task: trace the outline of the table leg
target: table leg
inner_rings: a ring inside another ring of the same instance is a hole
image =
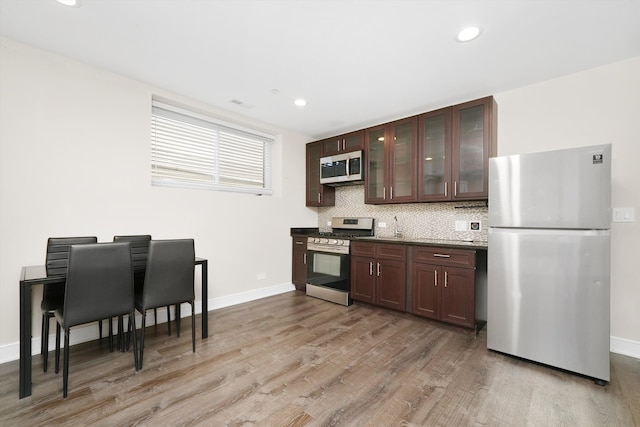
[[[208,261],[204,260],[201,265],[201,277],[202,289],[201,293],[202,303],[202,312],[201,316],[202,326],[202,337],[203,339],[208,337]]]
[[[31,395],[32,391],[32,360],[31,353],[32,349],[31,340],[32,317],[31,308],[31,285],[20,280],[20,342],[19,391],[19,398],[23,398]]]

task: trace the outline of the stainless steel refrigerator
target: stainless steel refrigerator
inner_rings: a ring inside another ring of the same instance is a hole
[[[538,362],[591,377],[601,384],[610,380],[610,234],[611,212],[611,144],[492,158],[489,162],[489,194],[487,344],[490,349]]]

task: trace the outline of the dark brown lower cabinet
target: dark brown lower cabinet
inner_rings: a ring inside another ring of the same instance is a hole
[[[292,242],[293,246],[292,251],[292,282],[298,291],[306,291],[306,284],[307,264],[306,266],[307,258],[307,236],[292,236]]]
[[[448,248],[412,245],[351,241],[351,296],[353,300],[364,302],[411,313],[415,315],[478,330],[486,320],[486,250]]]
[[[410,279],[410,286],[412,299],[410,308],[414,314],[471,328],[476,327],[476,315],[475,311],[476,303],[475,295],[476,251],[440,248],[422,247],[415,246],[411,248]]]
[[[401,311],[406,311],[406,246],[389,244],[379,244],[363,242],[351,242],[351,297],[355,300],[369,303]]]

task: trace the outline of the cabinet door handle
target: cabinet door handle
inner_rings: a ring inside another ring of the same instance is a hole
[[[377,266],[377,275],[379,278],[380,274],[380,264],[378,261]]]
[[[342,141],[342,150],[345,150],[346,148],[346,139],[345,137]]]
[[[318,202],[320,205],[321,201],[321,193],[318,193]]]
[[[446,181],[444,183],[444,196],[447,197],[448,189],[448,185]]]
[[[307,255],[306,253],[302,254],[304,255],[303,258],[303,262],[306,266],[307,262]]]
[[[457,181],[454,181],[454,196],[457,196]]]
[[[446,270],[444,273],[444,287],[447,288],[448,282],[448,273]]]
[[[444,254],[434,253],[433,255],[434,257],[445,258],[450,258],[450,255],[446,254]]]
[[[391,185],[390,190],[390,200],[394,199],[393,198],[393,188]]]
[[[437,270],[434,270],[434,286],[437,287],[438,285],[438,274]]]
[[[370,276],[373,276],[373,263],[371,260],[370,265]]]
[[[383,187],[383,200],[387,199],[386,198],[386,187]]]
[[[301,241],[300,241],[296,241],[295,244],[297,245],[301,245],[305,243]]]

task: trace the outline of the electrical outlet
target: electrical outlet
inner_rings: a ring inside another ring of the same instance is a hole
[[[455,231],[467,231],[467,222],[465,221],[456,220],[455,223]]]
[[[266,278],[266,273],[259,273],[257,277],[258,280],[265,280]]]
[[[331,221],[327,221],[327,226],[331,227],[332,223]]]
[[[379,222],[378,225],[379,228],[386,228],[387,224],[386,226],[386,222]]]
[[[476,221],[470,221],[469,224],[469,230],[472,231],[481,231],[481,221],[480,221],[474,220]]]

